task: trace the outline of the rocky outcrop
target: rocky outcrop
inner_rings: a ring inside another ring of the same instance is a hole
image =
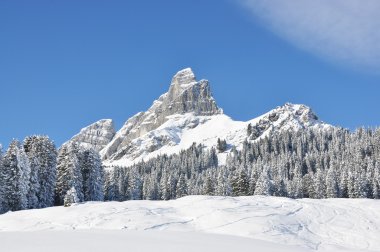
[[[254,119],[254,123],[251,123],[248,130],[250,133],[249,140],[255,140],[261,137],[270,133],[275,133],[280,131],[289,130],[301,130],[309,127],[318,128],[324,128],[330,126],[320,121],[314,112],[308,106],[301,104],[295,104],[287,103],[283,106],[278,107],[262,116],[257,120]]]
[[[125,152],[125,147],[130,145],[132,140],[142,136],[151,131],[156,129],[167,121],[169,116],[179,114],[192,113],[197,116],[209,116],[222,113],[222,109],[219,109],[211,93],[209,82],[206,80],[197,81],[193,72],[189,67],[178,72],[172,79],[170,87],[168,92],[160,96],[146,112],[140,112],[128,120],[125,124],[117,133],[114,138],[101,152],[102,158],[105,159],[119,158],[124,154],[119,151]]]
[[[79,134],[75,135],[69,142],[78,142],[81,147],[88,148],[92,148],[98,151],[102,150],[107,144],[109,144],[115,135],[115,131],[113,121],[110,119],[103,119],[88,126],[82,129]]]
[[[186,68],[186,69],[179,71],[173,78],[168,92],[164,98],[163,96],[162,102],[163,116],[166,116],[176,114],[182,114],[192,112],[196,115],[212,115],[221,113],[221,110],[217,106],[215,101],[212,96],[210,89],[209,82],[206,80],[202,80],[197,82],[194,74],[190,68]]]

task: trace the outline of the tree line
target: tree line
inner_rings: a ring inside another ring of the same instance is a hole
[[[31,136],[26,138],[22,143],[17,140],[13,140],[4,154],[0,149],[0,213],[20,210],[50,207],[56,205],[69,205],[76,202],[95,200],[103,200],[103,177],[104,173],[99,154],[95,151],[91,149],[82,149],[75,143],[63,145],[58,152],[53,142],[46,136]]]
[[[186,195],[213,195],[228,196],[265,195],[298,198],[380,198],[380,129],[365,129],[361,128],[352,133],[342,128],[332,128],[323,130],[306,129],[301,131],[286,131],[252,142],[245,141],[240,151],[231,146],[225,161],[220,162],[217,155],[229,145],[223,140],[218,140],[217,149],[207,149],[203,146],[194,144],[188,149],[173,155],[161,155],[148,161],[138,163],[130,167],[112,167],[106,174],[104,191],[106,200],[124,200],[139,199],[162,200],[174,199]],[[255,132],[247,129],[247,140]]]
[[[52,140],[45,136],[29,136],[22,143],[16,140],[12,141],[4,154],[0,149],[0,213],[27,209],[42,208],[57,205],[69,205],[76,202],[114,200],[119,201],[144,199],[151,200],[168,200],[190,195],[211,195],[230,196],[263,195],[298,198],[380,198],[380,129],[367,129],[361,128],[353,132],[340,128],[332,128],[323,130],[306,129],[299,131],[286,131],[273,134],[257,141],[245,141],[239,150],[222,138],[217,140],[216,149],[194,144],[188,149],[172,155],[160,155],[147,161],[143,161],[128,167],[103,167],[99,154],[92,149],[82,149],[78,143],[66,143],[57,150]],[[254,138],[255,131],[247,128],[247,140]]]

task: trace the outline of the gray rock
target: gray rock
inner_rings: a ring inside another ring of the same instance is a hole
[[[86,148],[92,148],[99,151],[105,147],[113,138],[116,132],[115,131],[113,121],[110,119],[102,119],[84,128],[76,135],[67,142],[78,142],[81,147]]]
[[[168,92],[160,96],[146,112],[141,112],[129,119],[117,133],[114,138],[101,152],[103,160],[110,159],[118,159],[123,156],[126,147],[133,149],[131,145],[132,140],[140,137],[157,128],[167,121],[169,116],[177,114],[193,113],[195,115],[204,116],[214,115],[224,113],[218,107],[211,93],[209,82],[206,80],[197,81],[193,72],[189,67],[178,72],[172,79],[170,87]]]

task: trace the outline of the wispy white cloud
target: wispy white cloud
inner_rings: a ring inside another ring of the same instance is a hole
[[[370,71],[380,72],[380,0],[241,0],[241,3],[246,7],[260,20],[268,27],[281,37],[286,39],[297,46],[316,55],[337,63],[363,68]]]

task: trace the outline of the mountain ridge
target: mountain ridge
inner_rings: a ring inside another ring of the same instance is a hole
[[[100,152],[103,162],[107,166],[119,165],[128,166],[140,161],[149,159],[161,154],[173,154],[190,147],[195,142],[209,148],[216,147],[218,139],[224,139],[230,147],[240,148],[244,141],[254,141],[279,131],[286,130],[300,130],[310,128],[326,129],[332,126],[321,121],[311,108],[305,105],[287,103],[272,110],[260,116],[245,122],[235,121],[223,113],[222,109],[218,107],[212,94],[209,82],[204,79],[197,81],[191,68],[186,68],[176,73],[173,77],[168,91],[155,100],[147,111],[138,113],[127,120],[118,132],[114,129],[112,119],[103,119],[84,128],[68,142],[77,142],[84,148],[93,148]],[[225,153],[218,153],[222,165],[225,158]]]

